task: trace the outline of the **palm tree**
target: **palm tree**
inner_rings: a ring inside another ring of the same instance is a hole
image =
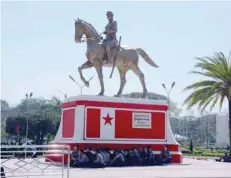
[[[198,62],[194,65],[195,70],[194,70],[189,73],[201,75],[205,79],[192,84],[186,87],[184,91],[192,90],[192,93],[185,99],[184,103],[190,108],[193,106],[197,105],[199,109],[203,112],[206,107],[210,106],[210,110],[218,103],[221,108],[225,99],[229,100],[228,101],[229,111],[229,141],[231,146],[231,62],[230,64],[231,50],[227,58],[222,52],[216,53],[211,57],[196,58]]]

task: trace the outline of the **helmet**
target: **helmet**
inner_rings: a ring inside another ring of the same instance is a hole
[[[114,16],[113,12],[111,11],[107,11],[106,15],[109,15]]]

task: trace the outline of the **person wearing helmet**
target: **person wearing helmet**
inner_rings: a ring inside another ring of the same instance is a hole
[[[105,28],[105,31],[102,33],[106,35],[106,37],[104,41],[104,45],[106,46],[106,50],[107,58],[104,58],[104,63],[110,63],[111,59],[115,54],[116,52],[116,48],[118,44],[118,41],[116,36],[117,30],[117,21],[114,21],[113,18],[114,15],[113,12],[109,11],[106,14],[108,21],[109,21]]]

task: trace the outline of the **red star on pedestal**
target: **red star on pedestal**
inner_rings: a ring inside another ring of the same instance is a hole
[[[111,117],[110,116],[108,113],[106,117],[103,117],[104,121],[105,121],[104,125],[108,124],[112,125],[111,121],[114,119]]]

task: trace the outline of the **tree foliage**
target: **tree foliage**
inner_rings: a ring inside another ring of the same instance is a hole
[[[229,55],[227,58],[222,52],[216,53],[211,57],[207,57],[197,58],[197,62],[194,67],[195,69],[190,72],[190,73],[199,75],[203,77],[204,79],[194,83],[186,87],[183,91],[192,91],[190,95],[185,99],[184,103],[190,108],[196,105],[202,112],[206,108],[210,106],[210,109],[213,109],[216,104],[218,103],[221,109],[225,98],[229,101],[229,111],[230,117],[229,121],[230,145],[231,143],[231,62],[230,64],[231,50]]]
[[[191,94],[187,97],[184,103],[188,105],[188,109],[189,108],[195,105],[198,105],[199,109],[204,110],[209,104],[211,109],[214,107],[217,102],[219,102],[221,108],[225,97],[229,100],[229,99],[231,95],[231,67],[230,62],[228,57],[227,59],[223,53],[215,53],[214,56],[210,57],[196,58],[198,62],[196,64],[194,68],[197,69],[192,71],[189,73],[201,75],[207,79],[203,80],[194,83],[188,86],[184,89],[184,91],[193,90]]]
[[[14,108],[9,111],[10,112],[17,112],[13,114],[9,112],[9,117],[7,118],[6,123],[5,129],[6,133],[10,135],[10,136],[14,136],[18,135],[17,129],[16,129],[19,124],[20,132],[19,131],[20,138],[24,138],[26,134],[27,119],[28,121],[28,138],[32,140],[37,144],[43,144],[44,140],[45,137],[56,134],[59,124],[61,116],[61,107],[60,109],[61,102],[58,98],[54,97],[51,98],[53,99],[48,100],[43,99],[45,98],[31,98],[28,100],[22,100],[21,103]]]
[[[32,140],[37,144],[43,144],[44,137],[49,133],[54,134],[56,133],[56,129],[52,123],[52,120],[48,118],[40,116],[41,115],[29,115],[27,116],[21,116],[11,117],[7,119],[6,126],[6,132],[12,135],[17,135],[18,133],[16,128],[19,124],[19,131],[22,136],[26,135],[26,130],[27,118],[28,120],[28,138]]]
[[[208,114],[200,117],[196,117],[192,115],[183,116],[179,118],[171,118],[170,123],[171,123],[171,127],[175,134],[179,134],[179,135],[187,137],[190,140],[192,140],[195,146],[202,146],[206,147],[210,145],[215,144],[216,140],[216,114]]]

